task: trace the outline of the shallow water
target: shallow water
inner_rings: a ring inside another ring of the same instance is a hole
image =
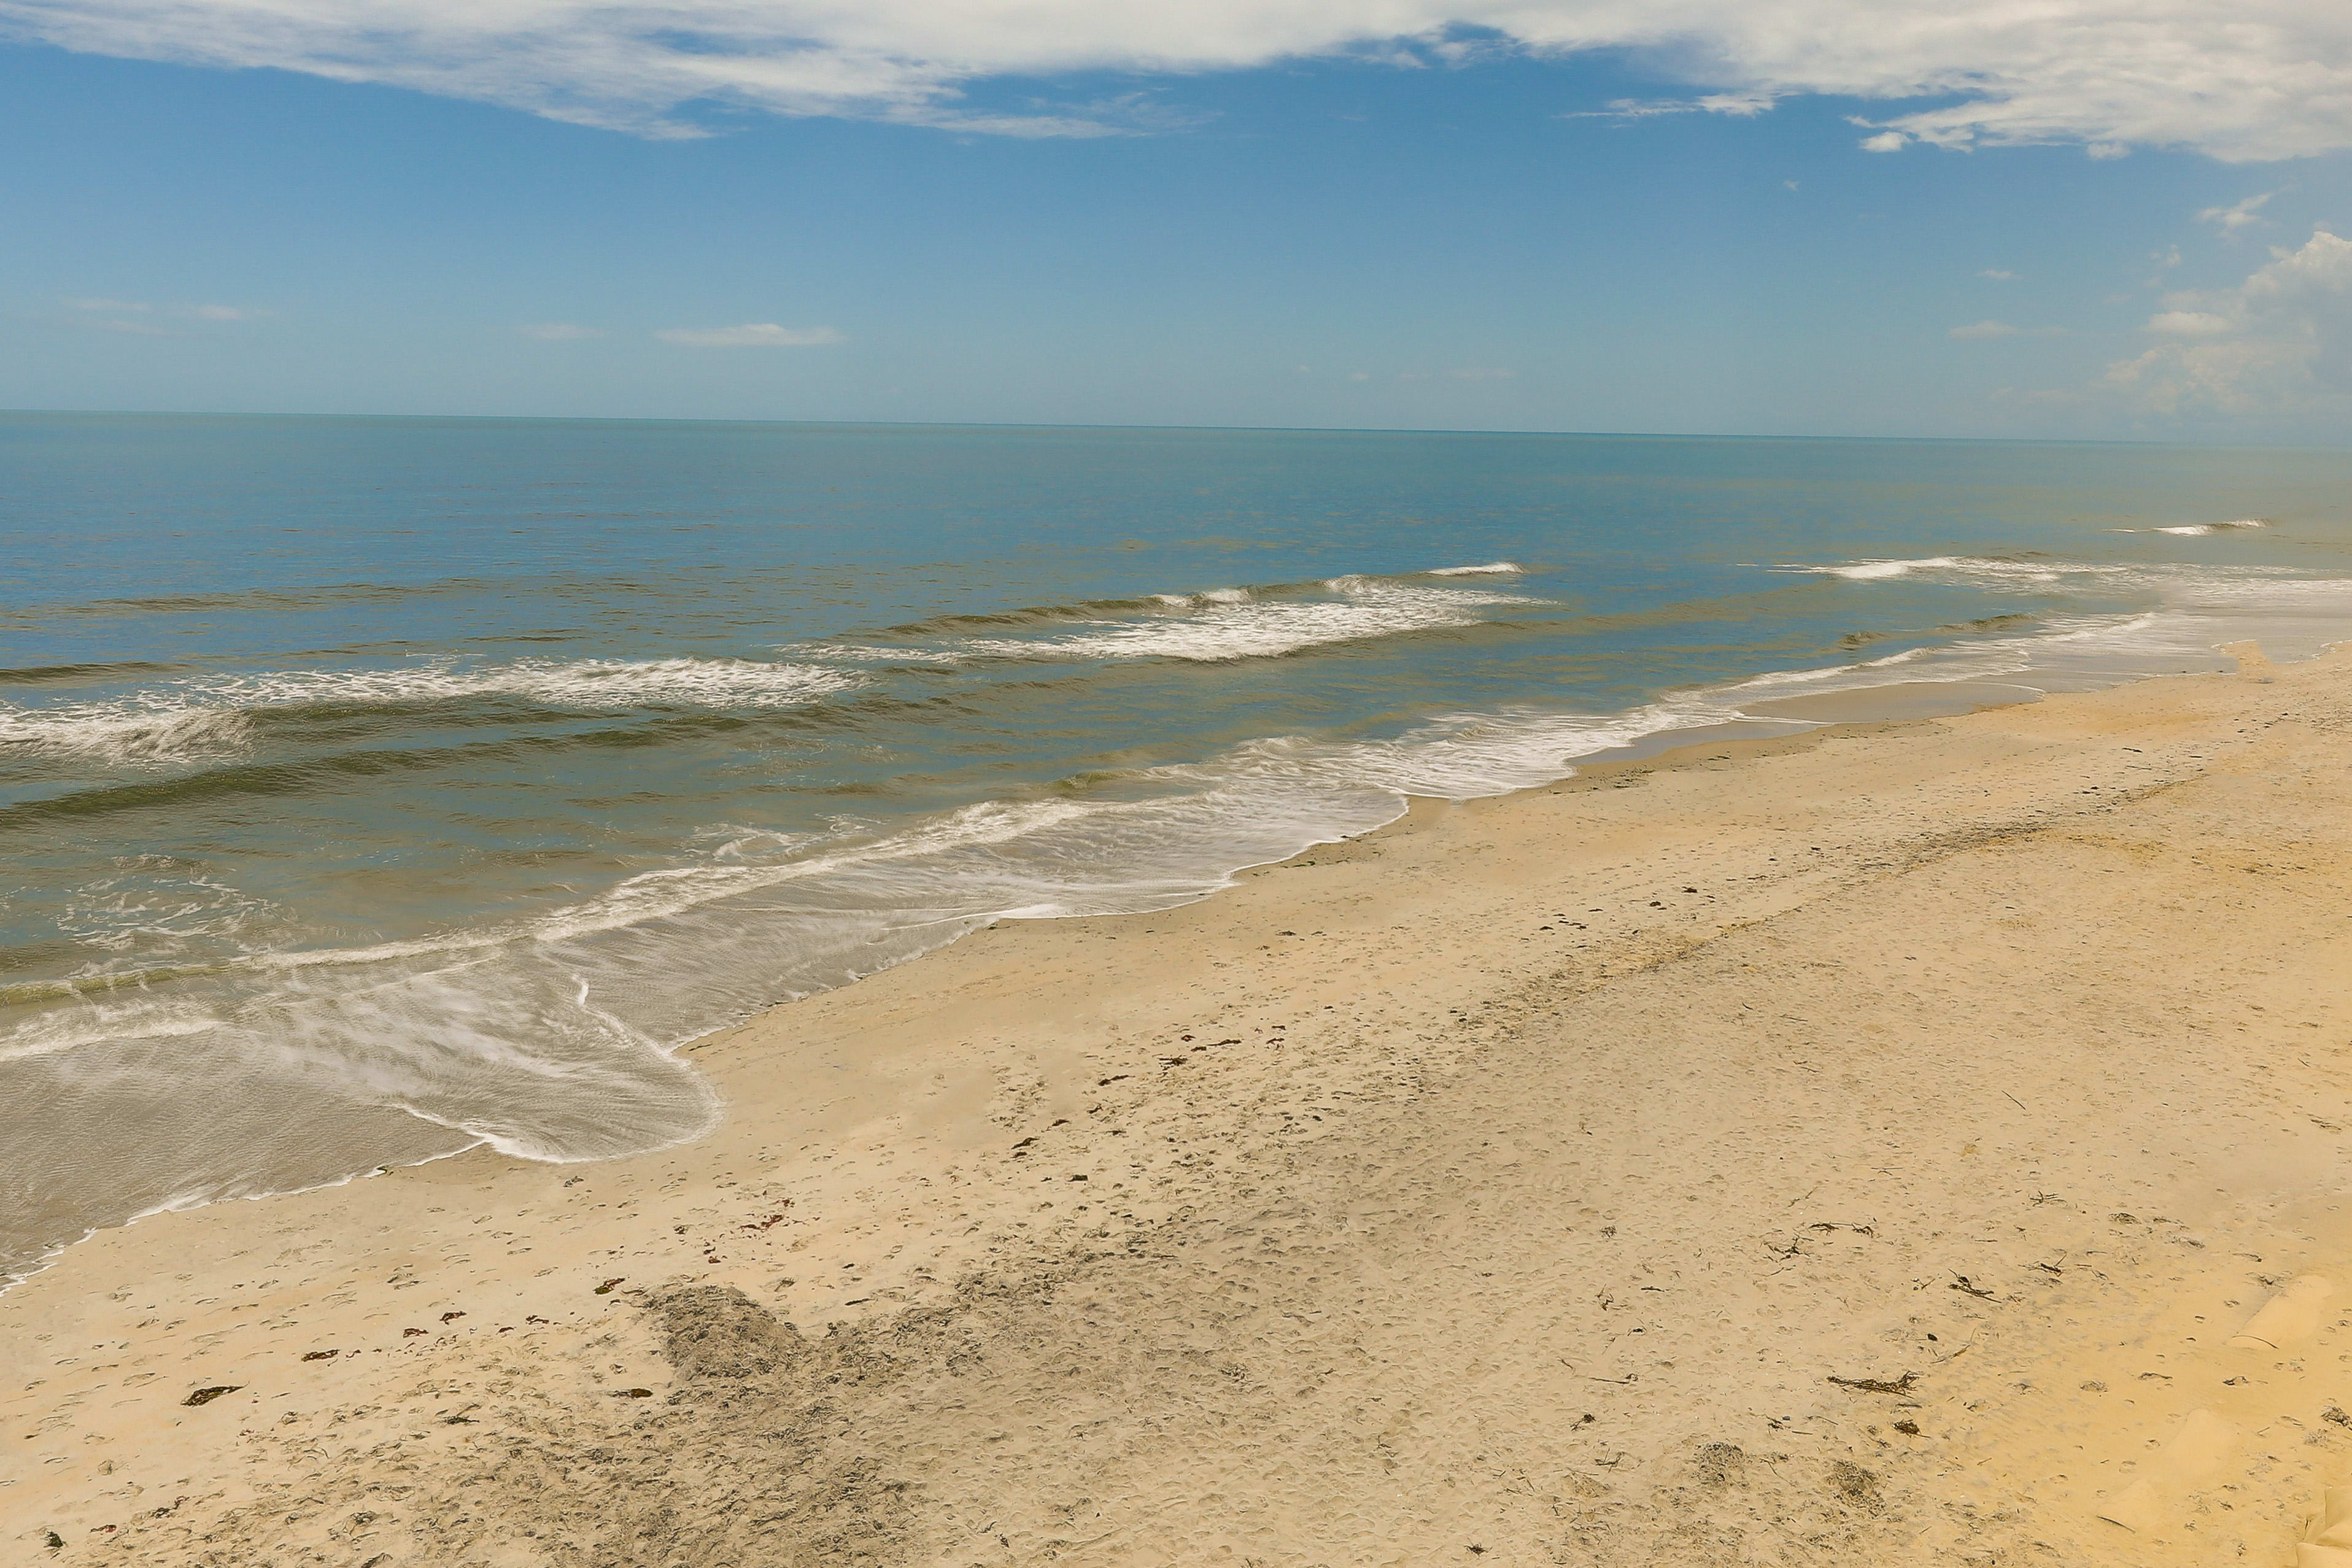
[[[1392,819],[1408,793],[1470,798],[1557,778],[1579,758],[1671,728],[1742,723],[1753,704],[1902,683],[1988,680],[2051,691],[2222,664],[2214,644],[2251,634],[2284,657],[2352,633],[2352,455],[2046,444],[471,421],[0,415],[0,1275],[98,1225],[164,1206],[314,1184],[487,1141],[539,1159],[595,1158],[693,1135],[717,1113],[708,1087],[669,1048],[770,1002],[848,980],[997,918],[1150,908],[1201,895],[1235,870]]]

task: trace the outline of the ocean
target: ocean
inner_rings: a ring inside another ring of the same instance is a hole
[[[1562,778],[1582,758],[1694,737],[1801,730],[1789,699],[1837,693],[1858,717],[1888,688],[2071,690],[2229,664],[2215,645],[2249,635],[2287,658],[2352,635],[2352,454],[2078,444],[1429,434],[0,413],[0,1279],[19,1275],[93,1228],[166,1208],[311,1186],[484,1144],[549,1162],[605,1158],[696,1136],[723,1110],[677,1046],[772,1003],[850,981],[998,920],[1149,910],[1203,896],[1238,870],[1394,820],[1412,795],[1472,799]]]

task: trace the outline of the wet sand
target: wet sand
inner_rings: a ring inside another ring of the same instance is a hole
[[[2239,672],[1780,739],[1717,741],[1486,803],[1420,807],[1395,829],[1246,874],[1229,893],[1162,915],[1006,925],[847,988],[777,1009],[693,1049],[730,1103],[723,1127],[696,1144],[604,1166],[530,1167],[480,1152],[319,1192],[158,1218],[97,1236],[0,1301],[0,1513],[10,1560],[205,1565],[644,1565],[1122,1563],[2292,1563],[2324,1487],[2352,1479],[2352,1224],[2344,1212],[2352,1101],[2352,659],[2273,666],[2250,650]]]

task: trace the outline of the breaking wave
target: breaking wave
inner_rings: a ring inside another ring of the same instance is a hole
[[[891,629],[891,633],[929,639],[884,644],[848,641],[795,645],[788,651],[804,656],[939,664],[977,660],[1085,661],[1160,659],[1211,663],[1279,656],[1323,645],[1475,625],[1496,607],[1539,604],[1544,601],[1484,590],[1436,586],[1415,579],[1514,574],[1521,569],[1499,562],[1395,577],[1349,575],[1310,583],[1285,583],[1025,610],[991,617],[946,617]]]
[[[148,687],[103,700],[46,705],[0,703],[0,747],[84,756],[115,763],[154,763],[232,749],[248,741],[250,716],[269,710],[407,707],[474,698],[513,698],[577,712],[619,712],[646,708],[756,708],[802,706],[857,685],[855,674],[814,665],[728,659],[672,658],[657,660],[524,660],[501,664],[467,665],[453,662],[391,668],[271,672],[199,678]]]
[[[1785,564],[1772,569],[1780,571],[1814,574],[1858,581],[1911,578],[1981,587],[2059,583],[2072,577],[2112,577],[2132,570],[2124,566],[2036,557],[1971,557],[1940,556],[1927,558],[1868,559],[1830,564]]]
[[[2126,534],[2147,533],[2181,537],[2202,537],[2223,531],[2265,528],[2270,525],[2266,519],[2245,518],[2210,523],[2155,527],[2147,528],[2116,528],[2105,531]]]

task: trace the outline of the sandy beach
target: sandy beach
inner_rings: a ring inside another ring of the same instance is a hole
[[[1161,915],[1009,925],[702,1041],[691,1052],[729,1103],[715,1134],[618,1163],[534,1166],[478,1152],[313,1193],[162,1216],[97,1235],[0,1300],[6,1560],[288,1568],[774,1568],[785,1564],[2294,1563],[2325,1488],[2352,1479],[2352,1227],[2343,1158],[2352,1130],[2352,661],[2273,665],[2248,647],[2237,672],[1597,766],[1559,786],[1464,807],[1423,805],[1391,830],[1245,874],[1228,893]]]

